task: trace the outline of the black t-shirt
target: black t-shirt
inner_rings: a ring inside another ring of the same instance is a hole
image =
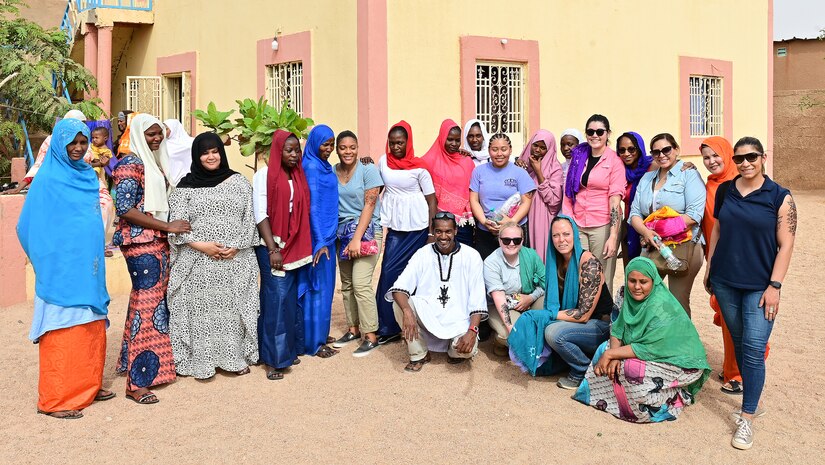
[[[611,314],[613,309],[613,300],[605,283],[603,283],[600,295],[590,319],[602,319],[603,316]],[[563,301],[564,283],[564,279],[561,277],[558,278],[559,302]]]
[[[587,165],[582,175],[581,182],[581,186],[587,187],[588,182],[589,178],[589,175],[593,168],[598,162],[602,157],[593,157],[592,155],[588,155]]]

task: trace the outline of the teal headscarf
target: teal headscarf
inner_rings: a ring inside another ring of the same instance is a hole
[[[700,379],[687,387],[688,392],[695,395],[709,376],[710,370],[705,351],[694,325],[681,305],[665,286],[653,261],[644,257],[637,257],[630,261],[625,271],[625,296],[619,316],[612,326],[611,335],[622,341],[624,345],[630,345],[639,360],[668,363],[684,369],[700,369],[706,371]],[[650,294],[642,301],[635,300],[627,290],[627,276],[636,270],[654,281],[653,288]]]
[[[67,118],[58,122],[54,128],[48,152],[29,190],[17,226],[18,238],[35,271],[35,294],[47,303],[63,307],[88,307],[96,314],[107,314],[109,299],[105,280],[104,233],[99,201],[99,181],[93,168],[82,159],[72,161],[67,152],[67,147],[79,133],[90,139],[90,132],[85,123],[76,119]]]
[[[579,291],[579,273],[580,259],[583,252],[579,236],[579,231],[576,223],[571,217],[561,214],[556,217],[569,221],[572,227],[574,248],[565,276],[561,303],[556,286],[549,284],[557,282],[558,276],[557,252],[553,244],[552,240],[548,241],[546,256],[545,278],[547,283],[545,301],[545,309],[551,311],[554,320],[560,309],[568,309],[577,308]]]

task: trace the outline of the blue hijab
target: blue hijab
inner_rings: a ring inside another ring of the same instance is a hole
[[[313,128],[309,134],[303,156],[302,164],[309,188],[310,194],[310,225],[313,255],[324,246],[331,247],[335,244],[338,221],[338,179],[331,164],[319,156],[320,146],[329,139],[334,137],[334,133],[331,128],[325,125],[318,125]]]
[[[88,307],[96,314],[107,315],[109,299],[105,281],[104,234],[99,199],[99,181],[93,168],[82,159],[72,161],[67,152],[67,147],[79,133],[90,140],[90,133],[85,123],[75,119],[63,119],[55,125],[48,152],[29,190],[17,226],[18,239],[32,264],[36,275],[35,292],[46,303],[64,307]]]
[[[551,241],[549,241],[546,255],[545,278],[546,283],[545,306],[544,310],[533,310],[523,313],[516,322],[508,338],[511,359],[523,370],[534,376],[555,374],[560,368],[551,355],[544,338],[544,333],[547,326],[556,322],[559,309],[570,309],[578,307],[579,279],[579,263],[583,251],[579,237],[578,227],[573,219],[561,214],[556,217],[569,221],[572,227],[574,248],[565,276],[565,282],[561,302],[559,300],[557,267],[557,253]]]
[[[626,179],[631,185],[629,196],[625,199],[627,208],[633,203],[639,182],[649,168],[652,163],[652,157],[647,155],[644,142],[641,136],[635,132],[629,131],[619,136],[620,140],[622,136],[629,135],[633,137],[639,150],[639,156],[636,168],[625,165]],[[641,252],[640,237],[633,227],[628,226],[625,241],[630,259],[640,256]]]
[[[566,215],[560,214],[556,217],[568,221],[572,225],[574,249],[566,271],[561,303],[559,299],[559,295],[556,286],[550,284],[558,281],[558,275],[557,252],[551,240],[548,244],[546,254],[546,267],[545,267],[547,290],[545,297],[545,309],[551,311],[554,319],[560,309],[572,309],[578,307],[579,283],[579,272],[580,260],[583,250],[580,240],[578,227],[574,220]]]

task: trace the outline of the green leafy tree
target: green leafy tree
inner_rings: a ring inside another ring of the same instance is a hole
[[[39,25],[20,16],[20,7],[26,6],[23,0],[0,0],[0,176],[6,175],[10,157],[22,155],[22,144],[15,144],[15,140],[20,141],[24,132],[18,122],[22,116],[30,133],[39,130],[50,132],[56,119],[72,108],[80,109],[90,119],[97,119],[104,114],[99,105],[100,99],[89,100],[74,104],[66,99],[64,90],[79,92],[87,92],[97,88],[96,80],[88,70],[70,58],[70,47],[65,33],[57,28],[44,29]]]

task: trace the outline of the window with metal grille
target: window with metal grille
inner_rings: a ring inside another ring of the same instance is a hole
[[[719,136],[723,135],[723,81],[721,77],[696,75],[691,75],[689,79],[690,105],[690,137],[699,137]]]
[[[266,66],[266,95],[270,104],[280,109],[284,101],[285,103],[303,117],[303,71],[302,62],[296,61],[297,62],[281,63]]]
[[[502,132],[508,135],[513,143],[515,154],[517,146],[522,146],[525,142],[525,65],[517,63],[476,62],[476,98],[477,118],[486,124],[491,134]]]
[[[157,117],[161,117],[161,76],[127,76],[126,84],[127,92],[127,108],[135,112],[146,113]]]

